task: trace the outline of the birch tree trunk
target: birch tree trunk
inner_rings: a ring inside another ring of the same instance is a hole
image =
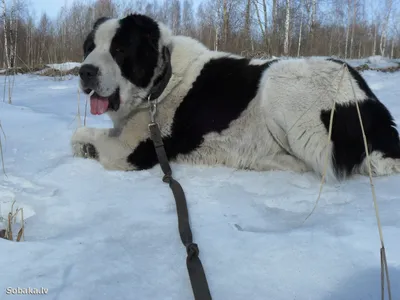
[[[6,68],[10,68],[11,66],[11,65],[9,54],[8,43],[8,39],[7,32],[8,34],[7,17],[7,13],[6,4],[5,0],[2,0],[2,4],[3,8],[2,12],[4,36],[4,45],[6,61]]]
[[[345,48],[345,51],[344,58],[347,59],[348,49],[348,45],[349,35],[350,27],[348,26],[346,30]]]
[[[14,0],[13,8],[14,14],[13,12],[14,22],[14,32],[13,51],[13,67],[16,67],[17,54],[18,36],[18,27],[19,17],[17,4],[17,0]]]
[[[384,29],[384,32],[383,30],[380,42],[380,52],[381,56],[385,56],[386,46],[386,29]]]
[[[179,0],[173,0],[170,7],[171,11],[172,26],[172,30],[175,35],[180,34],[180,29],[181,25],[180,23],[181,19],[180,2]]]
[[[260,9],[256,0],[253,0],[253,6],[254,4],[257,19],[257,23],[258,23],[265,47],[265,49],[269,56],[270,52],[270,48],[271,44],[270,38],[268,35],[267,10],[266,0],[262,1],[263,12],[263,16],[264,20],[262,20],[260,12]]]
[[[387,8],[386,15],[384,21],[380,43],[380,48],[381,56],[385,56],[387,37],[388,25],[391,12],[392,8],[392,0],[387,0]]]
[[[379,25],[375,24],[374,28],[374,32],[373,45],[372,54],[373,56],[376,55],[376,49],[377,33],[377,26]]]
[[[278,12],[278,5],[277,0],[273,0],[272,15],[272,41],[273,45],[271,45],[272,51],[273,53],[278,54],[279,50],[278,40],[277,35],[277,24],[278,20],[277,16]]]
[[[283,51],[285,56],[288,56],[289,50],[289,36],[290,18],[290,0],[286,0],[286,9],[285,28],[285,34],[284,47],[284,51]]]
[[[9,57],[10,65],[13,71],[13,75],[12,82],[9,78],[8,85],[8,104],[12,104],[12,95],[15,82],[16,66],[17,51],[18,25],[18,16],[17,12],[18,12],[17,0],[13,0],[13,3],[11,7],[10,14],[9,36],[10,40],[9,48],[10,50],[10,55]]]
[[[392,38],[391,48],[391,52],[390,57],[392,60],[394,57],[394,48],[395,40],[396,39]]]
[[[217,27],[215,31],[214,49],[215,51],[219,51],[219,46],[218,48],[219,44],[219,27]]]
[[[311,12],[311,16],[310,33],[310,41],[309,48],[310,54],[313,54],[313,50],[315,37],[316,17],[316,7],[317,2],[316,0],[312,0]]]
[[[277,0],[273,0],[272,16],[272,20],[273,24],[272,25],[273,29],[272,31],[274,35],[275,35],[277,28],[276,24],[277,22]]]
[[[243,48],[247,48],[248,46],[248,44],[251,40],[251,33],[250,29],[251,19],[250,20],[251,14],[251,0],[247,0],[245,11],[245,15],[244,34],[244,41],[245,43]]]
[[[263,39],[265,39],[266,35],[266,31],[265,33],[263,22],[260,15],[259,8],[257,5],[257,2],[254,2],[256,13],[258,25],[259,25],[261,33],[262,33]]]
[[[15,4],[14,2],[12,6],[11,7],[10,14],[9,29],[8,27],[9,35],[9,53],[10,51],[9,59],[11,68],[15,67],[14,66],[13,64],[15,55],[14,52],[14,20],[15,8]]]
[[[299,32],[298,46],[297,57],[301,56],[300,55],[300,53],[302,38],[302,29],[303,25],[304,11],[302,5],[302,1],[300,4],[301,14],[301,16]]]
[[[356,0],[353,0],[353,17],[351,33],[350,48],[350,53],[349,58],[351,58],[353,57],[354,41],[354,33],[356,21]]]
[[[228,5],[227,1],[229,0],[223,0],[223,44],[225,49],[226,49],[228,38],[228,32],[229,26],[228,21],[229,23],[228,10]]]
[[[268,38],[268,20],[267,5],[266,0],[263,0],[263,5],[264,21],[264,26],[265,38],[265,42]]]
[[[348,51],[349,34],[350,30],[350,12],[351,0],[348,0],[348,19],[346,31],[345,48],[345,55],[344,53],[345,59],[347,59]]]
[[[221,0],[219,0],[217,4],[216,18],[215,21],[216,22],[215,29],[214,51],[219,51],[220,38],[221,34],[221,25],[220,21],[221,15]]]
[[[316,22],[316,18],[317,0],[312,0],[312,21],[311,21],[313,26],[315,27]]]

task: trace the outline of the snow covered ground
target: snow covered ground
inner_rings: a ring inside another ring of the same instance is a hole
[[[73,69],[77,67],[80,67],[81,64],[76,62],[65,62],[67,63],[53,64],[48,64],[47,66],[53,69],[64,71],[67,71]]]
[[[372,56],[367,58],[359,59],[349,59],[345,61],[351,65],[351,66],[356,67],[363,65],[367,65],[371,68],[386,68],[395,67],[399,66],[400,62],[399,60],[394,59],[390,59],[386,57],[383,57],[379,55],[375,55],[377,56]]]
[[[350,59],[344,60],[353,67],[357,67],[365,64],[372,68],[382,68],[395,67],[400,64],[400,59],[390,59],[386,57],[383,57],[379,55],[375,55],[377,56],[372,56],[367,58],[357,59]],[[77,62],[65,62],[67,63],[52,64],[48,64],[47,67],[58,70],[64,71],[68,71],[75,68],[80,66],[81,64]],[[0,73],[1,74],[2,69]],[[327,58],[329,57],[324,57]]]
[[[77,77],[64,81],[32,75],[21,75],[16,78],[13,105],[0,103],[0,120],[8,139],[3,143],[7,177],[3,175],[0,180],[1,214],[5,217],[14,197],[18,207],[24,207],[26,222],[25,242],[17,243],[0,239],[0,299],[12,299],[6,295],[7,288],[47,288],[49,296],[21,296],[15,299],[101,300],[105,299],[132,300],[181,300],[193,299],[185,262],[186,253],[179,238],[174,201],[169,187],[161,182],[161,172],[158,166],[148,171],[138,172],[107,172],[97,162],[72,157],[68,141],[77,125],[75,118],[77,109]],[[325,186],[319,205],[308,221],[302,224],[317,199],[320,180],[311,174],[300,175],[287,172],[262,172],[238,171],[221,167],[193,167],[173,164],[175,176],[181,183],[186,193],[195,241],[199,244],[201,259],[206,271],[213,299],[230,300],[358,300],[380,299],[380,245],[368,178],[358,177],[344,183]],[[400,299],[400,175],[375,180],[391,278],[393,299]],[[381,73],[369,71],[363,73],[375,92],[400,121],[400,73]],[[107,118],[88,115],[88,126],[106,127],[112,125]],[[85,108],[82,98],[81,111]],[[0,91],[4,82],[0,79]]]

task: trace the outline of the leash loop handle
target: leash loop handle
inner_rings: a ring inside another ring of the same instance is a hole
[[[166,175],[164,175],[162,180],[165,184],[166,183],[170,184],[172,180],[172,176],[168,174]]]
[[[194,257],[198,257],[200,252],[197,244],[195,243],[191,243],[187,245],[186,246],[187,254],[189,259],[192,259]]]

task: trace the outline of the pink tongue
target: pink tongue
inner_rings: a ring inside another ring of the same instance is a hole
[[[109,103],[108,99],[106,98],[101,97],[97,96],[91,96],[90,100],[91,114],[95,115],[99,115],[103,114],[107,111]]]

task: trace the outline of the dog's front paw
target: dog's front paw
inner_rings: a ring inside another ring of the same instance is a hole
[[[78,157],[98,159],[98,152],[96,148],[93,143],[95,139],[95,129],[86,127],[81,127],[76,130],[72,137],[71,142],[72,149],[73,155]]]
[[[85,143],[75,142],[76,143],[72,143],[73,152],[74,156],[81,157],[85,158],[98,159],[98,154],[97,150],[93,145],[89,143]]]

